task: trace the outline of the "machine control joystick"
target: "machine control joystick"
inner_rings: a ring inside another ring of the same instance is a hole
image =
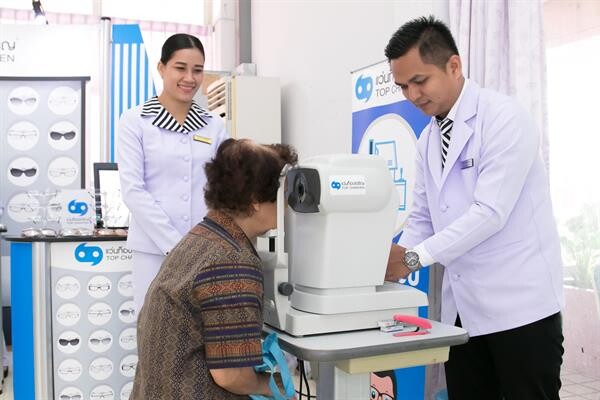
[[[286,296],[290,296],[292,293],[294,289],[292,284],[288,282],[283,282],[278,285],[278,292],[282,295]]]

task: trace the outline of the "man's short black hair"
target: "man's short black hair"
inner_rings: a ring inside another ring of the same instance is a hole
[[[396,394],[396,389],[397,391],[396,384],[396,378],[394,370],[391,370],[387,371],[382,371],[374,372],[372,373],[382,379],[389,378],[390,378],[392,383],[392,387],[395,393],[391,393],[395,398]]]
[[[385,49],[385,54],[389,62],[390,61],[404,55],[414,47],[418,48],[421,59],[426,63],[430,64],[434,64],[441,68],[445,68],[446,63],[452,55],[458,55],[458,50],[456,44],[448,27],[441,21],[431,16],[427,17],[421,17],[410,21],[401,26],[393,35]]]

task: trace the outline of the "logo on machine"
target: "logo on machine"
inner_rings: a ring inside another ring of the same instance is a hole
[[[366,178],[362,175],[339,175],[337,176],[330,176],[329,178],[330,194],[335,195],[361,195],[366,194]]]
[[[91,263],[92,266],[95,266],[102,261],[103,255],[103,251],[100,247],[96,246],[86,246],[87,243],[82,243],[76,247],[74,254],[77,261],[84,263]]]
[[[358,100],[364,100],[366,103],[370,99],[373,89],[373,80],[370,76],[365,77],[361,74],[358,78],[356,82],[355,89],[355,95]]]
[[[87,203],[83,202],[78,202],[75,200],[71,200],[68,204],[68,209],[69,213],[73,214],[77,214],[81,216],[85,215],[88,211],[88,207]]]

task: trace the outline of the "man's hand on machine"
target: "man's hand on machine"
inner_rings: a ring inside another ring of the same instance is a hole
[[[385,280],[388,281],[396,282],[400,279],[405,278],[410,274],[410,271],[404,262],[404,256],[406,249],[403,247],[398,245],[392,244],[389,257],[385,276]]]

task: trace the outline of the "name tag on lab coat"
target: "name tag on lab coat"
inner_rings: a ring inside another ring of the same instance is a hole
[[[199,142],[201,142],[207,144],[212,144],[212,139],[199,135],[198,136],[197,134],[193,136],[193,140]]]
[[[461,169],[465,169],[470,168],[474,166],[474,162],[473,158],[468,159],[463,161],[461,161]]]

